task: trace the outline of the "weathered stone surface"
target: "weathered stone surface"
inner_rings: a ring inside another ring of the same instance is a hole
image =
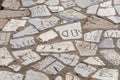
[[[117,6],[114,6],[118,14],[120,15],[120,5],[115,5]]]
[[[73,73],[68,72],[66,75],[66,80],[81,80],[78,76],[71,74]]]
[[[63,40],[72,39],[78,39],[82,38],[82,34],[81,23],[80,22],[76,22],[76,23],[69,24],[56,27],[55,30],[58,31],[59,34]]]
[[[107,18],[111,20],[115,23],[120,23],[120,17],[118,16],[111,16]]]
[[[74,1],[72,0],[68,0],[70,1],[61,2],[62,6],[65,8],[71,8],[75,6],[76,6]]]
[[[113,0],[114,4],[118,4],[119,5],[120,4],[120,0]]]
[[[103,35],[104,37],[111,38],[120,38],[120,30],[106,30]]]
[[[92,56],[96,54],[97,49],[98,49],[96,44],[95,43],[91,43],[82,41],[76,41],[76,45],[77,49],[79,52],[81,56]]]
[[[52,44],[42,45],[38,45],[36,49],[37,52],[66,52],[75,51],[75,49],[73,43],[69,41],[65,41],[65,42],[54,43]]]
[[[63,80],[61,76],[59,76],[54,79],[56,80]]]
[[[118,39],[116,43],[117,47],[120,48],[120,39]]]
[[[49,6],[47,7],[51,10],[49,11],[55,12],[59,12],[64,10],[64,7],[62,6]]]
[[[96,14],[98,7],[98,5],[94,5],[89,7],[88,6],[87,13],[90,14]]]
[[[0,19],[0,29],[1,29],[5,26],[8,21],[7,19]]]
[[[59,0],[48,0],[44,3],[47,5],[59,5]]]
[[[7,66],[12,69],[14,71],[20,71],[21,67],[22,66],[14,64],[12,65]]]

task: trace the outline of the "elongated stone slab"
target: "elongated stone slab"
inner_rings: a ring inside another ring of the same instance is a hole
[[[23,38],[11,39],[10,41],[11,47],[16,49],[19,48],[30,46],[35,45],[33,44],[37,44],[36,43],[34,39],[34,37],[21,37]]]
[[[65,41],[65,42],[54,43],[52,44],[42,45],[38,45],[36,49],[37,52],[66,52],[75,51],[75,49],[73,43],[69,41]]]
[[[16,11],[6,10],[0,10],[0,18],[14,18],[27,16],[30,14],[29,10],[25,9],[25,10]]]
[[[72,39],[78,39],[82,38],[82,32],[81,23],[79,22],[75,22],[77,23],[68,24],[56,27],[55,30],[58,31],[59,34],[63,40]]]

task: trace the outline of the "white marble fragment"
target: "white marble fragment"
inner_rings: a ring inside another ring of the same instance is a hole
[[[59,0],[48,0],[44,3],[47,5],[59,5]]]
[[[113,39],[111,38],[106,38],[102,41],[101,42],[98,46],[100,48],[114,48],[115,46],[113,42]]]
[[[37,44],[36,43],[34,39],[34,37],[30,37],[32,36],[28,37],[25,37],[13,39],[10,40],[11,47],[17,49],[15,48],[19,48],[35,45],[33,44]]]
[[[117,65],[117,67],[120,63],[120,54],[113,49],[108,49],[100,51],[100,54],[108,61],[114,65]]]
[[[91,31],[84,34],[84,40],[90,42],[94,42],[98,43],[100,41],[101,37],[103,31],[101,30],[93,30],[95,31]]]
[[[35,5],[35,2],[32,0],[21,0],[22,5],[23,7],[27,7]]]
[[[63,76],[58,76],[54,79],[57,80],[63,80],[62,77]]]
[[[51,12],[59,12],[64,10],[64,7],[62,6],[48,6],[48,8],[49,8]]]
[[[107,7],[112,7],[112,1],[110,0],[107,1],[102,3],[100,3],[100,7],[109,8]]]
[[[26,75],[25,80],[49,80],[48,76],[45,74],[44,73],[32,70],[28,70],[30,71],[27,71]]]
[[[2,30],[3,31],[15,31],[20,27],[24,27],[26,23],[27,20],[21,20],[15,19],[11,19],[4,27]]]
[[[20,71],[21,67],[20,65],[15,64],[7,66],[15,71]]]
[[[44,72],[48,74],[53,74],[54,75],[61,71],[65,66],[60,62],[59,61],[55,61],[55,62],[47,67],[48,68],[43,69]]]
[[[36,49],[37,52],[66,52],[75,51],[75,49],[73,43],[70,41],[66,41],[57,43],[42,45],[38,45]]]
[[[39,31],[33,26],[29,26],[24,29],[14,34],[13,35],[14,38],[20,37],[24,36],[31,35],[39,33]]]
[[[55,29],[59,34],[63,40],[74,39],[78,39],[82,38],[82,32],[81,23],[79,22],[75,22],[75,23],[63,25],[56,27]]]
[[[113,1],[115,5],[119,5],[120,4],[120,0],[113,0]]]
[[[98,57],[89,57],[82,62],[84,62],[89,64],[101,66],[105,66],[105,63]]]
[[[15,60],[13,58],[11,55],[8,51],[6,47],[2,47],[4,48],[0,48],[0,65],[2,66],[6,66]]]
[[[110,17],[106,17],[111,20],[115,23],[120,23],[120,17],[118,16],[108,16]]]
[[[39,41],[43,42],[51,40],[57,37],[58,36],[56,32],[52,30],[50,30],[46,32],[39,35],[38,40],[39,38]]]
[[[78,63],[79,57],[79,56],[72,54],[66,54],[68,53],[64,54],[61,53],[57,54],[52,54],[53,56],[57,58],[57,59],[61,61],[65,64],[70,66],[74,66]]]
[[[45,6],[47,5],[36,5],[38,6],[34,6],[29,8],[31,12],[32,17],[45,16],[50,16],[51,14],[47,7]]]
[[[36,2],[37,4],[41,4],[45,2],[47,0],[37,0]]]
[[[79,12],[74,10],[75,9],[67,9],[67,10],[60,12],[56,13],[55,15],[60,18],[69,22],[72,22],[80,20],[86,18],[86,15],[83,14]]]
[[[117,47],[120,48],[120,39],[118,39],[116,43]]]
[[[72,1],[68,0],[70,1],[62,2],[61,3],[64,8],[71,8],[75,6],[76,6],[74,2],[75,1],[70,0]]]
[[[81,80],[78,76],[71,74],[73,73],[68,72],[65,76],[65,80]]]
[[[4,0],[2,4],[3,7],[10,9],[15,9],[13,10],[19,9],[19,8],[21,5],[19,0]]]
[[[75,72],[79,74],[83,77],[87,77],[91,74],[95,72],[97,69],[89,65],[83,63],[79,63],[74,69]]]
[[[116,5],[114,6],[118,14],[120,15],[120,5]]]
[[[84,8],[88,7],[88,6],[102,2],[104,0],[75,0],[75,2],[79,7]]]
[[[20,63],[24,65],[27,65],[37,61],[40,60],[40,56],[35,52],[34,53],[31,49],[27,49],[25,50],[13,51],[12,53],[16,59],[16,60],[20,60]]]
[[[104,68],[100,69],[91,77],[94,78],[102,80],[118,80],[118,77],[119,73],[117,69],[113,69]]]
[[[3,80],[23,80],[23,75],[19,73],[15,73],[7,71],[0,71],[0,79]]]
[[[7,45],[9,41],[11,33],[9,33],[1,32],[0,35],[0,45]]]
[[[86,42],[82,41],[75,41],[76,43],[77,50],[78,50],[81,56],[92,56],[96,54],[98,47],[97,49],[97,44],[93,43]]]
[[[120,30],[108,30],[104,32],[103,36],[109,38],[120,38]]]
[[[116,14],[115,9],[113,7],[110,7],[106,8],[99,8],[97,15],[98,13],[98,16],[112,16]]]
[[[30,11],[27,9],[23,10],[16,11],[15,9],[15,11],[11,10],[0,10],[0,18],[16,18],[20,17],[29,16],[30,15]]]
[[[39,31],[44,30],[48,28],[54,27],[54,26],[58,24],[56,23],[58,23],[60,19],[56,17],[53,16],[53,17],[48,18],[44,19],[36,18],[32,18],[28,20],[30,24],[34,25]]]
[[[87,13],[90,14],[96,14],[97,13],[98,5],[93,5],[89,7],[88,6]]]

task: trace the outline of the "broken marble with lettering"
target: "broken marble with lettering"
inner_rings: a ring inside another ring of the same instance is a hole
[[[106,30],[103,35],[104,37],[109,38],[120,38],[120,30]]]

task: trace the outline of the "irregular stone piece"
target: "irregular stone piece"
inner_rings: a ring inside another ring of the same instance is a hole
[[[48,0],[44,3],[47,5],[59,5],[59,0]]]
[[[48,28],[54,27],[58,22],[60,19],[56,17],[53,16],[53,17],[48,18],[44,19],[36,18],[32,18],[28,20],[29,22],[30,23],[36,27],[39,31],[44,30]]]
[[[120,5],[116,5],[114,6],[118,14],[120,15]]]
[[[21,67],[20,65],[12,64],[14,65],[12,65],[7,66],[15,71],[20,71]]]
[[[89,65],[83,63],[79,63],[74,69],[74,71],[84,77],[88,77],[90,74],[94,73],[97,69]]]
[[[36,49],[37,52],[66,52],[75,51],[75,49],[73,43],[70,41],[67,41],[63,42],[56,43],[44,45],[38,45]]]
[[[88,20],[83,27],[83,29],[91,30],[102,29],[109,29],[118,28],[114,26],[114,24],[108,21],[98,17],[94,16],[93,16],[89,18],[88,19]],[[97,27],[96,28],[96,26],[97,26]]]
[[[0,10],[0,18],[12,18],[21,17],[28,16],[30,14],[29,10],[25,9],[25,10],[14,11],[8,10]]]
[[[74,66],[78,63],[79,57],[77,55],[71,54],[64,54],[61,53],[57,54],[52,54],[53,56],[57,58],[57,59],[61,61],[65,64],[70,66]]]
[[[98,5],[94,5],[89,7],[88,6],[87,13],[90,14],[96,14],[98,7]]]
[[[112,16],[116,14],[115,9],[112,7],[108,7],[110,8],[101,8],[99,9],[97,14],[100,16]]]
[[[73,0],[68,0],[70,1],[62,2],[61,3],[64,8],[71,8],[75,6],[76,6]]]
[[[45,16],[50,16],[51,14],[49,10],[47,9],[46,5],[36,5],[38,6],[34,6],[30,8],[29,8],[31,12],[32,17]]]
[[[120,63],[120,54],[113,49],[108,49],[100,51],[100,54],[108,61],[114,65],[117,65],[117,67]]]
[[[0,29],[1,29],[5,26],[8,21],[7,19],[0,19]]]
[[[59,34],[63,40],[72,39],[78,39],[82,38],[82,32],[81,23],[79,22],[75,22],[75,23],[63,25],[56,27],[55,30],[58,31]]]
[[[76,45],[77,49],[79,52],[81,56],[91,56],[95,55],[98,48],[97,49],[97,44],[93,43],[86,42],[82,41],[76,41]]]
[[[23,75],[19,73],[15,73],[7,71],[0,71],[0,79],[3,80],[23,80]]]
[[[31,49],[27,49],[25,50],[21,50],[12,52],[12,53],[17,60],[20,60],[20,63],[24,65],[27,65],[37,61],[40,60],[40,56],[35,52],[34,53]]]
[[[103,40],[98,46],[100,48],[114,48],[115,46],[113,43],[113,39],[111,38],[107,38]]]
[[[24,27],[24,25],[25,25],[27,20],[21,20],[15,19],[11,19],[5,26],[2,30],[3,31],[15,31],[20,27]]]
[[[0,45],[7,45],[9,41],[11,33],[1,32],[0,35]]]
[[[48,76],[41,72],[36,71],[32,70],[28,70],[30,71],[27,71],[26,75],[25,80],[49,80]]]
[[[120,23],[120,17],[118,16],[111,16],[107,18],[111,20],[115,23]]]
[[[54,79],[56,80],[63,80],[61,76],[59,76]]]
[[[41,4],[45,2],[47,0],[37,0],[36,2],[37,4]]]
[[[10,9],[14,9],[15,10],[19,9],[19,8],[21,5],[19,0],[4,0],[2,4],[3,7]]]
[[[115,5],[118,4],[120,4],[120,0],[113,0]]]
[[[28,37],[24,37],[15,39],[11,39],[10,41],[11,47],[17,49],[15,48],[19,48],[35,45],[33,44],[37,44],[36,43],[34,39],[34,37],[30,37],[32,36]]]
[[[41,42],[43,42],[51,40],[57,37],[58,36],[56,32],[52,30],[50,30],[46,32],[41,34],[40,35],[38,38]],[[48,36],[48,34],[49,34],[49,35]]]
[[[14,38],[19,37],[30,35],[36,34],[40,32],[33,26],[29,26],[27,27],[23,30],[21,30],[21,31],[14,34],[13,36]]]
[[[84,8],[88,7],[88,6],[102,2],[104,0],[75,0],[75,2],[79,7]]]
[[[88,57],[88,58],[84,60],[84,62],[90,64],[94,65],[103,66],[105,65],[103,61],[98,57]]]
[[[91,31],[84,34],[84,40],[90,42],[94,42],[98,43],[99,42],[103,31],[101,30],[93,30],[95,31]]]
[[[60,62],[59,61],[55,61],[55,62],[43,70],[45,73],[49,74],[53,74],[54,75],[61,71],[65,66]]]
[[[23,7],[27,7],[32,6],[36,4],[33,0],[21,0],[22,5]]]
[[[72,9],[70,9],[60,12],[56,13],[55,15],[60,18],[69,22],[71,22],[78,21],[78,20],[86,18],[86,15],[83,14]]]
[[[48,6],[49,9],[53,12],[59,12],[64,10],[64,7],[62,6]]]
[[[68,72],[65,77],[66,79],[64,80],[81,80],[78,76],[71,74],[73,73]]]
[[[107,1],[102,3],[100,3],[100,7],[105,8],[113,7],[112,6],[112,1],[110,0]]]
[[[6,47],[2,47],[4,48],[0,48],[0,65],[2,66],[6,66],[12,62],[13,61],[14,61],[13,57],[11,56]]]
[[[104,32],[103,36],[109,38],[120,38],[120,30],[108,30]]]
[[[104,68],[99,70],[91,77],[94,78],[102,80],[118,80],[118,77],[119,73],[117,69],[112,69]]]
[[[120,48],[120,39],[118,39],[116,43],[117,47]]]

